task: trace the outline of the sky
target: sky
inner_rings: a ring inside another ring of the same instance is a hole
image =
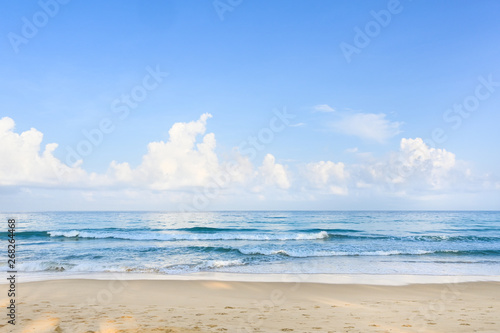
[[[500,26],[498,1],[407,1],[252,1],[242,0],[188,1],[111,1],[43,0],[37,1],[4,1],[0,19],[0,211],[97,210],[421,210],[500,210],[500,155],[497,147],[500,140]]]

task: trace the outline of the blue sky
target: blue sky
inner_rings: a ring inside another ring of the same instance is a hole
[[[0,97],[2,104],[0,188],[1,210],[120,209],[267,209],[500,209],[500,157],[497,152],[500,99],[500,30],[498,1],[457,1],[453,3],[414,1],[151,1],[65,1],[5,2],[0,21]],[[250,137],[265,132],[278,111],[294,114],[284,129],[273,133],[254,157],[242,152]],[[193,197],[204,191],[230,160],[241,166],[202,207],[193,203]],[[76,165],[67,153],[87,139],[82,131],[96,131],[103,120],[111,127]],[[140,97],[125,118],[123,96],[135,93]],[[385,174],[399,163],[412,170],[398,177]],[[182,133],[169,143],[169,131],[175,123]],[[151,153],[149,143],[164,142],[160,153]],[[202,151],[192,142],[201,142],[207,134],[207,149]],[[58,147],[44,156],[45,144],[58,143]],[[345,54],[341,45],[357,48],[357,53]],[[50,169],[65,170],[65,176],[50,174]],[[150,72],[165,73],[156,82]],[[471,111],[456,111],[464,102]],[[28,139],[43,134],[43,141]]]

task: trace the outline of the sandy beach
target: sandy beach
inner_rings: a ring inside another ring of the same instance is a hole
[[[429,283],[392,286],[387,285],[274,282],[249,282],[202,280],[120,280],[66,279],[18,283],[16,302],[17,319],[15,327],[7,323],[5,316],[0,326],[2,332],[197,332],[500,332],[500,282]],[[1,308],[7,307],[7,285],[1,284]]]

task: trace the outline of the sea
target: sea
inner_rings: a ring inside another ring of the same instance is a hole
[[[50,273],[54,275],[118,272],[152,273],[164,275],[174,275],[207,272],[262,274],[321,274],[442,275],[500,275],[500,212],[496,211],[230,211],[185,213],[167,212],[64,212],[0,213],[0,218],[6,221],[0,233],[6,254],[8,237],[7,220],[14,218],[16,222],[16,267],[18,275]],[[0,266],[0,270],[8,271],[6,255]]]

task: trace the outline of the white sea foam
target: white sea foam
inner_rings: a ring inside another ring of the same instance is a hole
[[[380,256],[403,255],[420,255],[434,253],[437,251],[414,250],[416,251],[399,251],[395,250],[387,251],[336,251],[314,250],[302,248],[300,249],[272,249],[253,247],[255,248],[239,248],[238,251],[247,255],[281,255],[300,258],[313,257],[347,256]]]
[[[299,240],[317,240],[329,238],[328,232],[324,231],[316,233],[257,233],[253,234],[247,233],[228,232],[214,233],[166,233],[144,232],[135,233],[129,232],[83,231],[71,230],[69,231],[49,231],[48,234],[52,237],[58,237],[100,239],[111,238],[129,240],[156,240],[165,241],[188,240],[194,241],[201,240],[239,240],[262,241],[276,241]]]
[[[63,272],[67,271],[72,272],[124,272],[128,270],[124,267],[109,265],[98,264],[94,262],[84,262],[76,264],[72,263],[66,263],[43,261],[35,261],[33,262],[27,262],[19,263],[16,267],[18,271],[25,272],[41,272],[45,271],[52,272]]]
[[[243,266],[247,264],[241,260],[237,259],[239,260],[216,260],[207,262],[204,266],[209,269],[214,268],[219,268],[235,266]]]
[[[220,268],[236,266],[243,266],[248,264],[239,258],[235,260],[211,260],[202,262],[196,265],[177,265],[172,269],[167,268],[165,269],[146,267],[139,267],[112,265],[98,264],[92,262],[82,262],[77,264],[71,263],[60,263],[45,261],[25,262],[17,265],[17,270],[21,272],[132,272],[155,273],[162,271],[169,271],[171,274],[173,271],[184,272],[202,271]],[[1,265],[0,271],[7,271],[8,269],[7,265]]]

